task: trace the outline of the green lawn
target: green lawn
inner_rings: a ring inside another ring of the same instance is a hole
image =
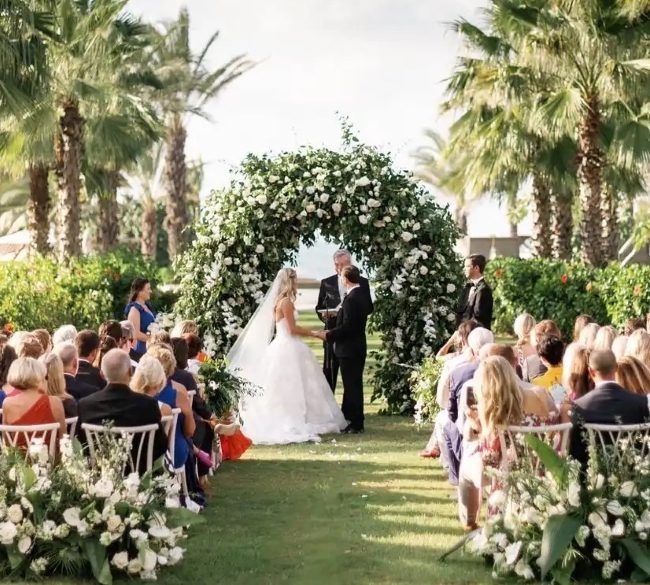
[[[213,479],[213,494],[204,514],[207,523],[195,528],[186,544],[188,551],[183,564],[162,572],[158,582],[167,585],[222,583],[229,585],[321,585],[478,584],[491,582],[489,569],[480,561],[460,554],[445,564],[437,562],[437,556],[461,536],[455,503],[448,498],[451,492],[439,463],[421,459],[417,454],[428,438],[428,431],[417,431],[409,418],[377,416],[375,406],[368,405],[365,435],[326,437],[322,443],[275,447],[253,447],[239,462],[225,462]],[[301,324],[310,328],[318,326],[312,318],[303,318]],[[320,359],[323,347],[316,341],[312,344]],[[379,340],[373,337],[369,344],[377,348]]]

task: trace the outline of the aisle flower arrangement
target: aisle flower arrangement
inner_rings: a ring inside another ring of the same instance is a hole
[[[255,395],[260,390],[256,385],[241,377],[229,369],[226,359],[214,359],[208,357],[201,365],[199,369],[199,376],[204,384],[204,397],[210,408],[218,418],[224,418],[237,409],[241,399]]]
[[[47,446],[36,440],[25,453],[17,450],[3,450],[0,456],[0,577],[21,579],[51,575],[86,576],[91,573],[98,583],[105,585],[112,583],[113,573],[154,581],[160,569],[182,561],[184,550],[180,545],[185,537],[184,526],[191,520],[179,506],[176,482],[165,473],[148,473],[140,477],[136,472],[124,477],[121,472],[130,447],[123,438],[109,439],[97,455],[94,465],[89,465],[78,443],[64,437],[60,442],[60,460],[54,463],[50,460]]]
[[[433,422],[437,413],[441,410],[437,400],[437,387],[444,365],[444,360],[434,357],[430,357],[423,360],[421,364],[412,370],[410,378],[412,395],[415,401],[414,418],[416,425],[422,426]]]
[[[628,579],[647,581],[650,575],[650,460],[640,454],[639,443],[648,439],[640,436],[619,446],[616,457],[611,448],[604,453],[591,450],[589,464],[582,478],[579,461],[560,457],[550,446],[535,438],[526,439],[545,468],[545,473],[534,473],[529,463],[507,473],[495,472],[497,483],[504,487],[491,493],[488,506],[499,511],[487,520],[481,533],[471,544],[474,552],[492,561],[494,577],[514,575],[526,580],[550,578],[554,583],[562,584],[581,579],[597,580]]]

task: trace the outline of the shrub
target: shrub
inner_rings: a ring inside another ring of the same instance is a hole
[[[567,339],[571,339],[575,317],[582,313],[590,315],[599,324],[612,324],[620,329],[628,318],[645,316],[650,310],[650,267],[636,264],[624,267],[615,262],[604,268],[593,268],[580,263],[539,259],[526,260],[510,258],[497,258],[487,264],[486,278],[493,288],[495,302],[493,325],[494,330],[501,333],[511,333],[514,320],[519,313],[526,312],[532,314],[537,320],[552,319],[557,323]]]
[[[137,276],[146,276],[155,286],[159,268],[129,251],[121,250],[104,255],[79,259],[65,266],[47,258],[35,258],[27,262],[14,261],[0,264],[0,324],[12,323],[16,329],[30,330],[41,327],[52,330],[64,323],[73,323],[79,328],[97,328],[102,321],[111,318],[123,319],[123,312],[131,282]],[[166,306],[173,300],[165,298]]]

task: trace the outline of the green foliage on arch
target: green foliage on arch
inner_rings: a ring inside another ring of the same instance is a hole
[[[375,311],[369,326],[381,333],[383,346],[374,380],[374,398],[383,398],[389,412],[405,412],[411,409],[408,366],[416,365],[446,340],[454,325],[454,309],[461,280],[461,266],[454,249],[458,231],[447,209],[439,206],[429,193],[412,179],[410,173],[395,169],[390,155],[358,142],[347,134],[343,151],[307,147],[275,156],[247,156],[228,189],[213,192],[203,210],[192,247],[180,261],[181,295],[176,309],[179,315],[197,320],[202,331],[213,339],[212,350],[219,355],[227,352],[282,266],[294,261],[300,244],[312,245],[317,232],[349,249],[356,256],[364,259],[364,268],[372,277],[376,293]]]

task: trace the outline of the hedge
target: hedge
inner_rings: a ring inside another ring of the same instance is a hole
[[[493,329],[500,333],[511,333],[514,320],[520,312],[528,312],[538,319],[554,319],[568,340],[572,337],[574,318],[580,314],[587,314],[600,324],[612,324],[620,329],[627,319],[633,317],[643,317],[650,312],[650,266],[635,264],[623,267],[618,263],[613,263],[604,268],[593,268],[580,263],[538,259],[526,260],[510,258],[496,258],[487,264],[486,279],[492,286],[495,300]]]
[[[0,327],[10,323],[16,330],[32,330],[38,328],[52,330],[65,323],[72,323],[78,327],[95,329],[104,321],[111,318],[123,319],[123,312],[132,280],[139,275],[148,278],[156,285],[161,269],[129,250],[119,250],[106,255],[83,258],[64,266],[49,258],[35,258],[25,262],[15,261],[0,263]],[[160,295],[152,300],[158,310],[166,310],[175,299]]]

